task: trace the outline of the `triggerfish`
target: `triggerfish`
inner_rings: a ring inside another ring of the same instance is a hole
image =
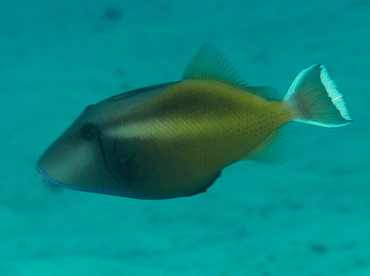
[[[185,70],[182,80],[138,89],[111,97],[96,104],[88,106],[72,125],[47,149],[36,165],[36,171],[40,179],[49,184],[83,191],[142,199],[164,199],[189,196],[204,192],[220,175],[221,170],[232,163],[242,160],[277,160],[275,154],[283,131],[282,126],[292,121],[327,127],[345,126],[352,121],[348,113],[342,95],[328,73],[324,65],[316,64],[300,72],[294,80],[283,98],[279,100],[273,88],[247,86],[226,58],[214,48],[206,45],[195,56]]]

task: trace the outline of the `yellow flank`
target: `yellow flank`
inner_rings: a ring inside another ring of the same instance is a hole
[[[139,138],[145,146],[144,150],[152,159],[152,163],[157,165],[154,170],[165,183],[156,186],[156,192],[164,194],[170,185],[186,185],[187,190],[194,190],[199,183],[188,179],[200,179],[211,175],[253,151],[260,145],[278,128],[292,119],[292,113],[289,106],[282,101],[270,101],[252,91],[223,82],[200,79],[186,79],[174,85],[163,87],[164,91],[154,100],[142,106],[142,110],[146,110],[149,115],[128,125],[122,125],[121,131],[114,134],[122,139]],[[191,187],[192,183],[196,187]]]
[[[148,136],[167,139],[171,139],[177,136],[186,139],[198,139],[204,137],[209,141],[216,140],[221,144],[242,143],[243,152],[238,148],[239,155],[245,155],[245,150],[250,151],[260,144],[279,127],[293,119],[293,113],[290,106],[283,101],[271,101],[253,91],[222,82],[200,79],[187,79],[173,86],[169,87],[157,101],[158,109],[162,111],[160,117],[148,119],[141,128],[142,134],[141,139]],[[136,122],[141,124],[144,122]]]

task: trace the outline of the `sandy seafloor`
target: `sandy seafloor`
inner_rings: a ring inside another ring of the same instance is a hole
[[[370,163],[369,158],[370,50],[370,0],[309,1],[265,0],[257,1],[171,1],[167,0],[107,1],[70,0],[66,1],[26,0],[4,1],[0,5],[1,166],[0,171],[0,275],[241,275],[307,275],[312,276],[335,275],[370,275]],[[37,179],[34,173],[34,165],[42,153],[72,122],[86,106],[127,90],[180,79],[184,68],[195,53],[206,42],[222,50],[237,67],[249,85],[272,85],[283,95],[296,75],[303,69],[317,62],[323,62],[343,93],[354,123],[343,128],[329,129],[295,123],[291,152],[283,165],[248,162],[240,162],[225,169],[220,179],[205,193],[193,197],[161,201],[147,201],[79,192],[65,189],[52,189]]]

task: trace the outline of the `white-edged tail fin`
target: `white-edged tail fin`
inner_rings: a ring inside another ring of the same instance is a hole
[[[324,65],[320,64],[316,64],[300,72],[291,85],[284,99],[292,108],[295,116],[294,121],[298,121],[310,124],[326,127],[339,127],[349,124],[352,120],[348,113],[346,106],[341,93],[338,90],[336,85],[329,75]]]

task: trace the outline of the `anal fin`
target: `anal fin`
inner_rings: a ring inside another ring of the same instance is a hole
[[[217,173],[210,178],[211,179],[207,181],[205,185],[204,185],[199,189],[185,196],[191,196],[201,193],[205,192],[216,180],[221,175],[221,171],[218,171]]]
[[[251,152],[239,159],[242,160],[251,160],[255,161],[277,163],[281,163],[285,162],[286,153],[288,150],[290,142],[291,125],[284,125],[276,130],[256,148]]]

